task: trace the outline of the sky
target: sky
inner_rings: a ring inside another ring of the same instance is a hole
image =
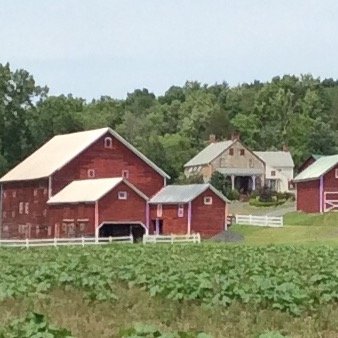
[[[338,0],[128,0],[0,0],[0,63],[9,62],[12,69],[22,68],[28,70],[34,77],[38,85],[47,85],[52,95],[69,94],[89,100],[105,95],[124,99],[127,93],[139,88],[146,88],[160,96],[172,85],[183,85],[188,80],[211,84],[227,81],[232,87],[244,82],[250,83],[255,80],[266,81],[277,75],[310,73],[317,77],[327,77],[338,78]]]

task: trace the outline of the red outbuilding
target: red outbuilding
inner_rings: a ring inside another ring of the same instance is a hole
[[[52,227],[53,231],[52,236],[57,237],[100,236],[100,237],[113,236],[127,236],[132,234],[136,237],[140,237],[147,232],[147,226],[146,211],[148,198],[139,190],[124,178],[105,178],[103,179],[91,179],[74,181],[67,186],[58,193],[49,199],[48,203],[49,209],[49,223]]]
[[[307,158],[306,159],[298,168],[298,173],[302,172],[304,170],[312,164],[317,160],[323,156],[323,155],[312,154],[312,155]]]
[[[294,183],[296,183],[296,198],[297,210],[309,213],[318,213],[327,212],[333,210],[338,210],[338,155],[334,155],[330,156],[323,156],[310,165],[294,179]]]
[[[194,184],[190,185],[170,185],[163,188],[149,200],[150,212],[150,221],[149,230],[150,234],[183,234],[200,233],[205,237],[209,237],[219,233],[225,230],[228,211],[227,204],[228,200],[219,192],[209,184]]]

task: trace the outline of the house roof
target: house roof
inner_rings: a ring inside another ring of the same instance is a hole
[[[278,167],[288,167],[292,168],[294,167],[294,163],[290,152],[286,151],[255,151],[254,153],[260,158],[268,165],[275,168]]]
[[[107,178],[95,179],[77,180],[72,182],[59,192],[50,198],[47,203],[50,204],[77,203],[83,202],[84,203],[92,203],[97,201],[107,194],[110,191],[116,187],[122,182],[126,184],[131,188],[143,198],[147,201],[147,197],[133,185],[121,177],[117,178]]]
[[[60,169],[68,163],[97,140],[108,132],[156,171],[164,177],[170,178],[167,174],[123,138],[116,132],[109,128],[102,128],[100,129],[85,131],[55,136],[41,147],[11,170],[0,179],[0,182],[13,181],[31,180],[48,177],[56,171]]]
[[[303,171],[296,176],[293,182],[297,182],[315,180],[319,178],[325,174],[335,166],[338,164],[338,155],[334,155],[330,156],[322,156]]]
[[[226,141],[218,142],[210,144],[206,147],[194,157],[183,166],[187,167],[194,166],[208,164],[216,158],[234,143],[237,141],[228,140]]]
[[[150,199],[149,204],[170,204],[183,203],[187,203],[193,200],[209,188],[224,201],[229,202],[227,198],[211,185],[209,184],[192,184],[188,185],[170,185],[163,188],[156,194]]]

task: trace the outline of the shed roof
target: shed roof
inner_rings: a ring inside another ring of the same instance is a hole
[[[236,141],[228,140],[226,141],[218,142],[210,144],[206,147],[194,157],[183,166],[185,167],[194,166],[207,164],[214,160],[216,158],[228,148]]]
[[[79,132],[55,136],[41,147],[11,170],[0,179],[0,182],[13,181],[31,180],[48,177],[56,171],[60,169],[73,159],[97,140],[108,132],[115,138],[123,144],[162,176],[169,178],[167,174],[123,138],[116,132],[109,128],[102,128],[93,130]]]
[[[78,203],[82,202],[85,203],[92,203],[97,201],[107,194],[110,191],[116,187],[122,182],[126,183],[130,187],[143,198],[147,201],[147,197],[133,185],[121,177],[117,178],[107,178],[95,179],[77,180],[72,182],[59,192],[55,195],[50,198],[47,203],[50,204]]]
[[[170,185],[163,188],[156,194],[150,199],[149,204],[170,204],[183,203],[187,203],[193,200],[209,188],[224,201],[228,202],[228,199],[211,185],[209,184],[192,184],[188,185]]]
[[[286,151],[255,151],[254,153],[260,158],[267,164],[272,167],[288,167],[292,168],[294,167],[294,163],[290,152]]]
[[[325,174],[335,166],[338,164],[338,155],[333,155],[329,156],[322,156],[303,171],[300,173],[295,177],[294,182],[298,182],[305,181],[315,180],[319,178]]]

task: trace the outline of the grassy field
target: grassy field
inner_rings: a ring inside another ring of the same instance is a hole
[[[74,337],[162,337],[158,333],[150,335],[136,334],[133,328],[141,324],[141,332],[149,325],[164,333],[177,332],[172,337],[196,338],[217,337],[256,338],[299,337],[338,337],[338,251],[330,245],[236,245],[204,243],[199,245],[120,245],[100,247],[47,249],[0,249],[0,337],[26,337],[23,333],[32,329],[32,323],[25,324],[23,329],[16,324],[17,335],[1,334],[1,330],[14,330],[10,325],[16,318],[24,318],[27,313],[34,312],[44,315],[50,324],[70,331]],[[242,231],[248,244],[266,244],[256,239],[261,236],[266,238],[273,235],[264,235],[265,231],[277,231],[285,229],[267,229],[243,227],[237,227],[232,230]],[[268,332],[279,332],[279,336],[264,334]],[[304,228],[293,226],[294,230]]]

